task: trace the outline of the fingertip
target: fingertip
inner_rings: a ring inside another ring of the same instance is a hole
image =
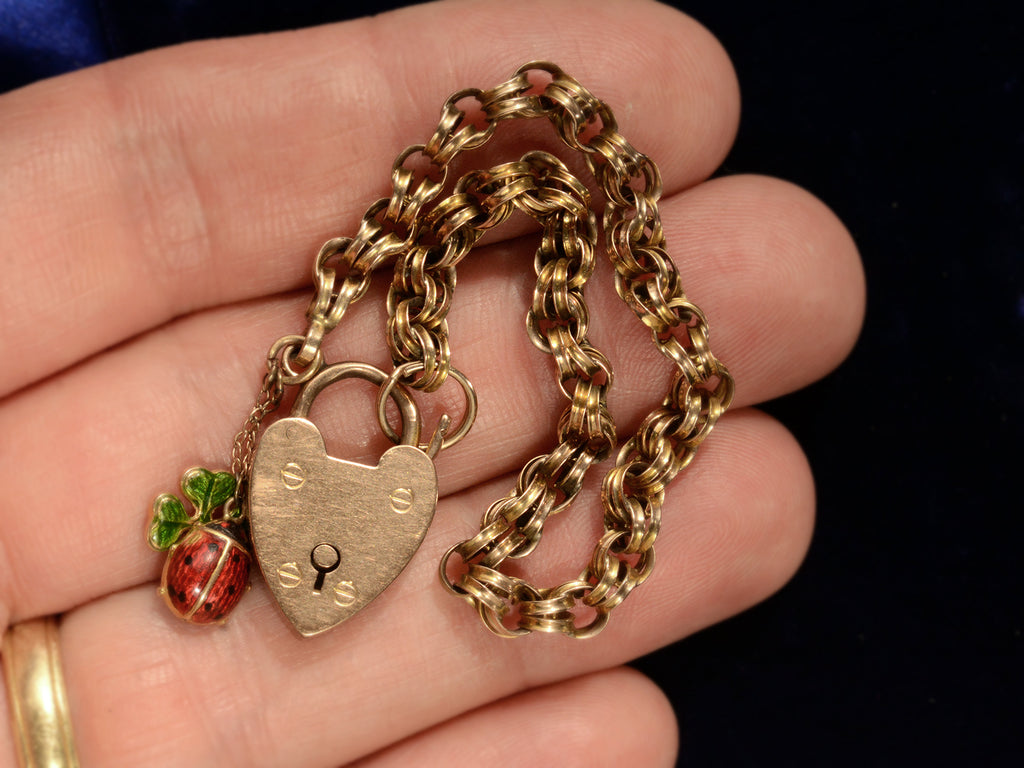
[[[801,388],[832,371],[850,352],[859,336],[865,308],[865,280],[858,250],[848,230],[828,206],[804,188],[780,179],[755,175],[733,175],[712,180],[673,198],[665,207],[666,227],[689,293],[715,321],[713,343],[737,382],[736,403],[746,405],[770,399]]]
[[[636,765],[652,768],[673,767],[678,749],[678,728],[672,707],[664,693],[649,679],[633,669],[620,667],[582,676],[541,688],[525,691],[455,717],[358,762],[359,768],[387,768],[394,766],[447,764],[462,762],[528,766],[557,765],[561,768],[588,768],[595,765]]]
[[[778,217],[777,223],[780,239],[793,245],[788,252],[794,255],[789,269],[794,282],[800,286],[805,307],[804,318],[810,342],[819,346],[822,353],[819,358],[826,372],[839,365],[851,351],[860,333],[866,307],[866,279],[859,251],[851,233],[833,210],[822,200],[807,189],[785,180],[764,178],[765,185],[775,189],[790,215]],[[814,274],[816,279],[806,280],[808,274]]]
[[[815,489],[810,467],[798,442],[782,424],[763,412],[747,408],[730,412],[719,422],[681,483],[667,493],[663,532],[658,543],[658,567],[645,594],[646,601],[633,606],[639,613],[635,626],[653,626],[659,617],[672,614],[680,619],[664,628],[669,633],[653,640],[669,643],[736,614],[768,598],[786,584],[802,564],[812,538],[815,515]],[[677,575],[672,581],[664,579],[663,572]]]
[[[742,470],[738,474],[740,491],[748,500],[743,516],[747,523],[743,534],[750,543],[739,563],[742,575],[735,579],[737,599],[748,605],[756,604],[778,591],[794,576],[805,558],[812,540],[816,514],[816,495],[813,474],[805,453],[793,434],[778,420],[756,409],[747,409],[735,415],[747,421],[745,426],[757,438],[743,444],[735,443],[723,448],[732,451],[729,458]]]
[[[605,675],[620,692],[615,695],[622,703],[619,712],[629,708],[642,718],[642,727],[634,744],[624,746],[622,763],[644,766],[675,766],[679,748],[679,729],[677,715],[666,693],[650,678],[629,666],[608,671]]]
[[[506,0],[472,0],[415,6],[374,18],[379,23],[370,36],[377,42],[372,59],[396,64],[385,87],[413,100],[430,95],[434,101],[447,95],[451,82],[482,86],[501,80],[528,60],[550,60],[611,106],[623,132],[638,149],[653,158],[662,172],[667,192],[681,189],[708,178],[728,155],[738,129],[740,109],[739,83],[730,57],[716,37],[697,20],[672,6],[652,0],[568,0],[554,4],[546,0],[519,0],[511,12]],[[437,23],[441,10],[448,11],[446,30],[455,38],[467,43],[455,49],[435,35],[410,51],[394,53],[393,41]],[[414,103],[407,114],[392,117],[413,135],[422,128]],[[447,72],[447,81],[438,81],[437,69]],[[569,34],[574,44],[566,45]]]
[[[656,25],[659,42],[651,49],[673,51],[672,56],[648,60],[647,66],[656,76],[664,98],[681,98],[681,88],[684,83],[690,94],[687,98],[689,110],[687,121],[700,126],[714,126],[700,143],[693,141],[693,131],[672,130],[663,131],[662,135],[671,142],[658,148],[658,162],[670,168],[677,165],[688,169],[694,179],[705,179],[717,170],[731,149],[738,131],[741,111],[741,86],[730,55],[715,34],[696,19],[680,10],[660,3],[653,3],[665,16],[663,23]],[[671,192],[672,184],[666,184],[666,189]]]

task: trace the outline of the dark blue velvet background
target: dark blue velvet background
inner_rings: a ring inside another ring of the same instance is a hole
[[[1022,515],[1020,491],[1024,321],[1022,178],[1022,11],[1006,3],[869,2],[842,6],[817,2],[756,3],[696,1],[676,3],[712,29],[733,55],[745,97],[740,137],[720,173],[759,172],[790,178],[824,199],[846,222],[861,248],[868,274],[869,302],[866,329],[852,356],[836,373],[809,389],[768,405],[799,437],[809,455],[819,484],[819,524],[806,565],[784,591],[747,613],[637,663],[669,692],[681,720],[683,766],[1024,765]],[[343,18],[340,3],[297,0],[286,5],[267,0],[40,2],[0,0],[0,90],[115,56],[189,39],[295,27]],[[376,2],[363,5],[365,14],[404,4]]]

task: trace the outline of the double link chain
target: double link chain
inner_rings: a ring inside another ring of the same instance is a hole
[[[526,464],[513,491],[486,510],[479,534],[450,548],[440,563],[441,580],[450,591],[471,601],[489,630],[507,638],[537,630],[587,638],[604,628],[611,610],[651,573],[665,487],[685,467],[733,398],[733,379],[708,348],[708,325],[701,310],[685,298],[676,269],[666,251],[658,204],[662,184],[657,166],[619,134],[611,109],[551,62],[531,62],[493,90],[461,90],[446,100],[438,127],[426,144],[411,146],[398,156],[392,168],[393,193],[369,206],[354,237],[330,239],[319,252],[314,267],[315,295],[309,307],[307,333],[280,339],[271,350],[263,390],[247,426],[236,439],[236,470],[248,468],[254,436],[263,418],[279,402],[283,386],[309,381],[323,366],[322,340],[367,291],[375,269],[395,258],[393,278],[387,297],[387,342],[395,367],[387,387],[399,384],[432,393],[452,374],[472,393],[467,380],[450,365],[447,319],[456,282],[456,267],[483,234],[519,209],[538,220],[543,234],[533,263],[538,278],[526,324],[531,343],[554,358],[559,387],[569,402],[557,424],[558,447]],[[603,483],[604,531],[580,576],[552,588],[541,588],[501,570],[507,560],[528,556],[538,545],[546,518],[568,507],[580,491],[588,468],[614,452],[617,432],[605,401],[614,378],[610,362],[588,339],[589,315],[582,290],[593,271],[598,229],[588,190],[555,155],[532,151],[516,161],[464,174],[442,198],[453,159],[489,141],[501,121],[547,117],[567,146],[581,153],[606,199],[602,224],[618,295],[650,330],[654,344],[677,368],[667,396],[620,449]],[[469,430],[469,417],[440,447],[448,447]]]

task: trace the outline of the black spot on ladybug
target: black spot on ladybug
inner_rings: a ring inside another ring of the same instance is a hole
[[[203,605],[203,610],[208,612],[212,611],[213,607],[213,605],[210,601]]]
[[[178,598],[180,602],[184,603],[186,600],[186,594],[183,590],[178,593]]]
[[[236,591],[236,587],[233,584],[228,586],[227,591],[229,595],[233,595]]]
[[[232,563],[238,563],[240,560],[240,556],[237,552],[232,555],[231,560]]]
[[[192,563],[192,557],[191,555],[187,555],[184,559],[184,563],[187,565],[191,565]]]
[[[217,552],[219,548],[219,543],[212,541],[207,543],[207,548],[209,552],[213,553]]]

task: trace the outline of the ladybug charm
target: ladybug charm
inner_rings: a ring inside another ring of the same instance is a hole
[[[163,571],[160,590],[172,611],[180,617],[194,623],[204,624],[222,621],[235,606],[248,587],[251,556],[243,540],[244,530],[239,522],[231,520],[221,520],[201,525],[195,525],[170,548]]]
[[[222,622],[248,589],[251,557],[247,528],[239,512],[233,509],[214,519],[213,512],[234,496],[236,485],[234,476],[226,472],[214,472],[201,468],[192,468],[184,474],[181,483],[182,494],[194,505],[194,513],[187,513],[181,501],[172,494],[163,494],[154,501],[152,518],[148,530],[148,542],[155,550],[169,552],[162,573],[160,591],[172,612],[184,620],[198,624]]]

